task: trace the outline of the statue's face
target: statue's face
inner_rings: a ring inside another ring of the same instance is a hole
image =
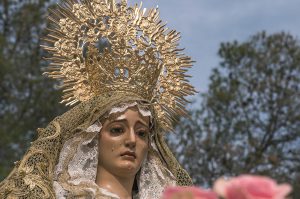
[[[112,119],[108,118],[103,124],[103,126],[100,132],[99,141],[99,166],[110,173],[116,175],[123,177],[129,176],[133,176],[137,173],[140,168],[142,163],[146,157],[148,151],[149,145],[149,117],[145,117],[141,115],[135,107],[128,109],[121,115],[117,118]]]

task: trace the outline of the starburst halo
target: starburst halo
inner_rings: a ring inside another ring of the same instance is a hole
[[[51,78],[62,80],[62,86],[64,94],[62,102],[71,105],[88,100],[95,96],[114,91],[130,93],[134,93],[152,104],[161,127],[167,130],[172,129],[172,124],[177,116],[186,116],[185,106],[187,102],[186,96],[195,94],[195,89],[187,80],[187,69],[191,67],[193,62],[190,58],[182,53],[183,49],[178,49],[180,34],[174,30],[169,30],[159,17],[158,8],[142,9],[142,4],[129,7],[126,0],[119,2],[112,0],[63,0],[55,9],[51,10],[48,18],[51,22],[48,28],[49,33],[44,39],[48,45],[41,45],[50,55],[47,59],[51,63],[44,74]]]

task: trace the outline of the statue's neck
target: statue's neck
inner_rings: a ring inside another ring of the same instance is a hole
[[[98,166],[97,170],[96,181],[95,181],[98,186],[105,189],[110,192],[117,195],[122,199],[132,199],[132,192],[134,180],[135,176],[131,176],[123,177],[113,174],[102,167]]]

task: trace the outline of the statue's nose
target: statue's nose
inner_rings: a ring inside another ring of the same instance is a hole
[[[125,145],[130,148],[134,148],[136,145],[136,135],[134,130],[132,128],[131,130],[127,132],[127,136],[125,141]]]

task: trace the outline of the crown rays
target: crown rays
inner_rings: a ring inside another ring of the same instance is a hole
[[[88,100],[94,96],[113,91],[134,92],[153,105],[160,124],[165,130],[170,130],[173,122],[178,115],[186,115],[185,106],[187,102],[186,96],[195,94],[194,87],[188,83],[186,72],[192,65],[191,58],[182,54],[183,49],[178,49],[178,42],[180,38],[180,34],[174,30],[169,30],[159,18],[158,8],[153,8],[149,10],[142,9],[142,4],[131,7],[127,7],[127,0],[122,0],[119,4],[113,0],[65,0],[54,9],[50,11],[49,19],[50,23],[48,29],[49,33],[43,40],[48,44],[41,46],[51,55],[46,59],[51,62],[45,73],[49,77],[63,81],[62,87],[64,93],[62,103],[69,105]]]

